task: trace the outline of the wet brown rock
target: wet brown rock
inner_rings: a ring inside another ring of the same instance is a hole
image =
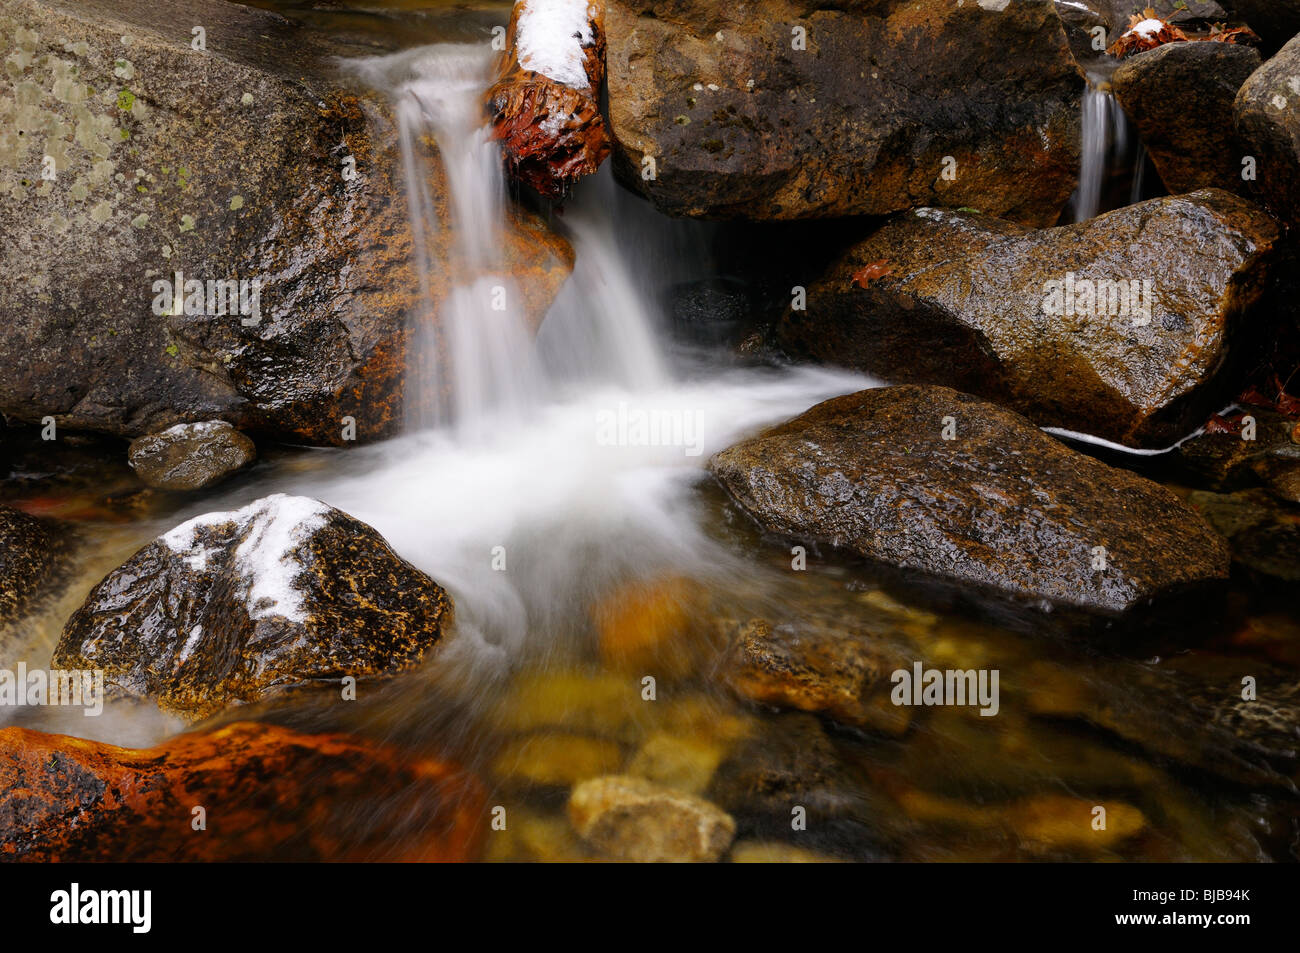
[[[839,757],[836,747],[816,717],[802,713],[790,713],[762,721],[718,767],[705,795],[734,814],[765,815],[776,819],[778,827],[788,831],[792,807],[803,806],[814,820],[858,815],[867,816],[871,812],[864,809],[860,782]]]
[[[640,778],[614,775],[587,781],[575,788],[569,802],[569,817],[580,835],[602,853],[614,859],[632,862],[716,862],[729,848],[735,832],[735,825],[731,817],[708,801],[655,785]]]
[[[146,484],[159,489],[183,491],[198,490],[218,482],[235,471],[251,464],[256,459],[256,448],[251,440],[224,421],[210,421],[194,424],[180,424],[159,433],[138,438],[129,446],[128,455],[131,466]]]
[[[701,596],[699,587],[688,579],[677,577],[663,577],[630,582],[615,588],[594,607],[593,613],[601,656],[606,665],[617,670],[637,674],[648,672],[679,675],[689,670],[700,646],[697,640],[688,639]]]
[[[1244,152],[1236,138],[1232,107],[1239,88],[1260,65],[1260,54],[1249,46],[1216,42],[1171,43],[1130,58],[1112,75],[1111,84],[1114,95],[1135,125],[1167,189],[1176,194],[1211,187],[1243,193],[1247,184],[1242,176]]]
[[[642,699],[639,678],[601,672],[548,668],[521,672],[512,683],[511,688],[495,707],[493,717],[503,730],[525,734],[545,729],[577,734],[607,737],[630,742],[639,736],[646,721],[655,716]]]
[[[390,748],[344,735],[305,735],[273,725],[237,723],[208,734],[178,736],[152,749],[131,749],[13,727],[0,730],[0,860],[44,861],[364,861],[461,861],[475,858],[484,828],[485,797],[479,783],[452,764],[408,756]],[[195,807],[204,809],[206,830],[194,830]]]
[[[353,418],[359,442],[393,435],[403,420],[410,317],[425,309],[403,186],[396,123],[387,102],[343,86],[316,34],[274,13],[212,0],[0,0],[0,34],[13,39],[0,98],[1,271],[22,278],[0,284],[0,305],[15,318],[0,328],[0,413],[32,423],[53,415],[60,425],[135,437],[181,422],[224,419],[239,427],[297,441],[341,446],[345,417]],[[257,315],[231,313],[229,308],[178,309],[165,286],[179,272],[185,281],[259,281]],[[554,293],[568,271],[564,255],[515,228],[506,240],[517,281]],[[451,291],[455,276],[442,268],[430,276],[432,311]],[[431,191],[436,207],[449,209],[442,167],[435,163]],[[190,31],[174,24],[204,24],[208,49],[192,50]],[[447,236],[441,232],[429,240],[435,260],[446,261]],[[53,160],[53,179],[46,177],[46,154]]]
[[[525,808],[515,807],[510,810],[508,827],[501,831],[492,831],[488,840],[484,859],[490,862],[531,862],[546,863],[590,861],[591,853],[580,841],[566,816],[535,813]]]
[[[41,520],[8,506],[0,505],[0,626],[7,624],[41,592],[42,583],[49,579],[56,565],[59,546],[53,533]]]
[[[551,199],[563,198],[579,178],[594,172],[610,153],[611,145],[598,102],[604,67],[605,47],[603,2],[588,3],[586,24],[591,38],[581,44],[584,64],[583,77],[552,76],[538,69],[543,66],[521,51],[519,31],[522,16],[526,20],[532,8],[545,8],[544,0],[523,0],[514,5],[507,33],[508,45],[501,62],[501,76],[487,94],[488,109],[511,176]]]
[[[1165,446],[1196,428],[1234,392],[1243,370],[1230,360],[1266,283],[1279,233],[1274,221],[1251,202],[1218,190],[1204,190],[1188,195],[1150,200],[1075,225],[1032,231],[982,215],[924,209],[902,215],[853,248],[809,287],[806,311],[788,311],[777,332],[789,352],[868,371],[891,381],[944,384],[1007,404],[1040,424],[1085,432],[1132,446]]]
[[[959,5],[944,0],[807,7],[788,0],[768,0],[742,5],[686,0],[667,4],[646,0],[609,0],[606,17],[609,106],[617,174],[668,214],[721,218],[782,219],[883,214],[919,205],[971,206],[1021,222],[1043,225],[1054,222],[1077,182],[1079,108],[1084,85],[1051,0]]]
[[[983,832],[1000,829],[1011,835],[1028,849],[1042,851],[1063,850],[1075,852],[1096,853],[1112,849],[1146,829],[1147,820],[1140,810],[1123,802],[1092,800],[1052,794],[1035,796],[1001,805],[977,805],[935,795],[914,788],[896,793],[900,804],[910,817],[930,824],[971,828]],[[1105,825],[1100,827],[1100,816],[1093,812],[1098,808],[1104,808]]]
[[[305,683],[389,675],[414,667],[441,639],[452,621],[452,605],[446,593],[432,580],[397,556],[377,532],[346,514],[313,500],[276,494],[235,512],[207,514],[183,524],[144,548],[99,583],[68,622],[53,656],[55,668],[104,670],[108,695],[154,698],[163,709],[195,721],[231,704],[250,702]]]
[[[826,401],[801,416],[714,455],[710,467],[739,504],[769,530],[792,537],[817,539],[892,565],[1025,596],[1115,613],[1228,575],[1227,545],[1195,512],[1159,485],[1071,450],[1009,410],[946,388],[907,385],[865,391]],[[1105,569],[1096,568],[1097,547],[1104,547]],[[954,439],[944,439],[945,419],[950,418]]]
[[[1230,494],[1220,494],[1198,491],[1190,494],[1188,500],[1218,532],[1228,539],[1233,562],[1245,572],[1246,576],[1261,586],[1289,591],[1300,579],[1300,513],[1276,502],[1277,491],[1270,488],[1271,496],[1259,490],[1248,490]]]
[[[1256,193],[1272,212],[1292,224],[1300,221],[1300,199],[1294,185],[1300,173],[1300,93],[1293,88],[1294,77],[1300,74],[1300,37],[1296,37],[1252,74],[1240,88],[1235,101],[1236,130],[1246,152],[1257,160]]]
[[[728,751],[729,743],[702,732],[694,734],[677,734],[664,731],[656,731],[648,736],[627,767],[628,773],[667,787],[693,794],[702,793],[708,786],[716,770]]]
[[[1084,676],[1046,662],[1035,662],[1025,683],[1032,688],[1025,702],[1029,711],[1044,717],[1083,720],[1151,753],[1251,787],[1278,786],[1291,790],[1300,774],[1300,682],[1293,671],[1255,658],[1196,653],[1135,666],[1097,661]],[[1254,697],[1246,698],[1249,677]]]
[[[1256,471],[1265,458],[1278,457],[1284,460],[1292,454],[1295,446],[1290,437],[1294,421],[1284,415],[1262,408],[1247,406],[1242,413],[1232,415],[1226,427],[1210,429],[1181,445],[1172,456],[1184,472],[1185,478],[1195,485],[1217,490],[1231,490],[1251,485],[1259,481]],[[1254,423],[1252,431],[1245,431],[1248,416]]]
[[[1275,50],[1300,33],[1300,0],[1224,0],[1223,6],[1236,17],[1243,19],[1250,27],[1264,39],[1267,52]]]
[[[751,840],[734,844],[728,856],[731,863],[839,863],[840,859],[777,841],[761,841]]]
[[[724,678],[743,696],[757,702],[827,715],[838,722],[895,735],[903,734],[911,720],[911,708],[894,706],[890,700],[890,674],[906,663],[902,657],[882,646],[872,644],[869,637],[849,631],[832,631],[814,626],[791,623],[775,626],[758,618],[741,626],[724,669]]]

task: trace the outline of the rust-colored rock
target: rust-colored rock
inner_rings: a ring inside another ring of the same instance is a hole
[[[594,172],[611,152],[610,140],[597,102],[603,75],[605,50],[603,1],[561,0],[544,13],[549,16],[570,16],[585,23],[576,30],[572,41],[581,51],[580,64],[549,61],[529,48],[527,37],[520,32],[529,30],[530,7],[542,7],[540,0],[520,0],[515,5],[508,30],[508,47],[502,58],[498,82],[488,91],[488,108],[511,176],[550,199],[562,198],[579,178]]]
[[[452,764],[426,759],[409,759],[394,749],[342,734],[305,735],[282,727],[244,722],[211,733],[179,736],[151,749],[131,749],[15,727],[0,730],[0,860],[51,861],[460,861],[475,858],[483,830],[484,794],[476,780]],[[194,830],[198,807],[202,807],[206,830]]]

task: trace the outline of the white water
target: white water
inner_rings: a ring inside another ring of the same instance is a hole
[[[796,415],[821,400],[875,384],[859,374],[813,368],[744,370],[720,364],[684,378],[674,374],[661,339],[666,287],[710,272],[702,238],[708,228],[669,221],[617,187],[608,168],[581,185],[555,225],[574,245],[577,264],[534,338],[519,315],[487,308],[483,287],[506,282],[498,255],[507,194],[495,145],[479,125],[490,60],[476,47],[436,46],[359,63],[360,74],[393,97],[402,126],[403,154],[423,268],[445,268],[430,253],[436,228],[451,228],[453,250],[482,275],[438,307],[429,299],[425,347],[439,346],[433,328],[442,329],[451,359],[425,387],[453,395],[433,419],[416,419],[403,439],[328,455],[325,465],[310,473],[278,473],[240,498],[280,491],[317,497],[372,525],[403,555],[448,588],[456,601],[458,634],[452,656],[481,669],[551,650],[555,643],[575,637],[594,600],[619,581],[663,572],[690,575],[744,574],[701,527],[698,487],[708,456],[753,431]],[[420,138],[427,133],[436,138],[454,200],[451,222],[438,222],[426,183],[429,171]],[[619,417],[668,421],[682,433],[652,443],[606,426]]]
[[[1072,202],[1074,222],[1083,222],[1100,214],[1104,187],[1109,170],[1118,164],[1129,160],[1130,140],[1129,121],[1110,90],[1107,78],[1096,74],[1090,74],[1082,103],[1082,129],[1080,181]]]

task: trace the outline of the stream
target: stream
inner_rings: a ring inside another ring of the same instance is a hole
[[[738,824],[733,856],[823,860],[1028,860],[1241,861],[1281,859],[1295,849],[1298,812],[1294,784],[1230,738],[1211,733],[1188,744],[1185,719],[1202,717],[1188,699],[1220,693],[1219,673],[1296,666],[1287,646],[1300,627],[1293,609],[1256,599],[1236,578],[1212,615],[1148,637],[1123,620],[1104,623],[1107,638],[1130,649],[1109,654],[1051,606],[984,597],[766,534],[730,501],[706,469],[710,455],[826,400],[883,382],[836,368],[739,359],[733,349],[682,332],[672,309],[681,288],[722,274],[719,251],[734,232],[712,223],[667,218],[617,184],[608,164],[580,185],[547,222],[573,245],[576,267],[536,330],[502,252],[512,204],[497,145],[480,119],[494,54],[443,15],[409,28],[418,42],[394,53],[341,59],[339,72],[385,95],[397,116],[407,202],[425,288],[402,436],[349,448],[267,447],[255,466],[215,488],[191,495],[142,493],[125,463],[87,448],[50,462],[36,449],[11,467],[4,502],[75,523],[78,548],[62,591],[0,645],[0,663],[49,658],[66,619],[96,582],[140,547],[184,520],[277,493],[316,498],[375,528],[400,555],[446,588],[455,604],[455,631],[415,673],[363,685],[355,703],[338,705],[334,689],[303,692],[273,705],[241,705],[204,723],[265,720],[306,732],[345,731],[465,766],[511,814],[509,831],[487,834],[482,860],[583,860],[595,855],[570,829],[564,810],[569,787],[596,774],[638,773],[725,805]],[[915,709],[901,725],[862,729],[745,700],[724,678],[734,631],[751,620],[868,635],[889,657],[1001,673],[999,717],[982,717],[974,706]],[[0,721],[139,748],[160,742],[186,725],[147,706],[115,703],[97,720],[54,709],[2,711]],[[1074,217],[1088,219],[1104,207],[1104,167],[1117,151],[1134,153],[1115,102],[1091,87],[1084,99],[1084,186],[1075,198]],[[475,277],[435,303],[427,276],[442,268],[431,236],[448,229],[457,260]],[[1060,832],[1095,803],[1133,825],[1091,840]],[[429,193],[428,142],[435,142],[453,199],[451,221],[440,221]],[[354,11],[309,16],[349,32],[408,28],[391,8],[386,27]],[[618,654],[650,631],[662,648],[650,667]],[[1185,492],[1158,459],[1123,461]],[[790,822],[798,807],[815,819],[804,831]],[[1096,713],[1127,712],[1123,728]],[[360,825],[374,805],[356,805]]]

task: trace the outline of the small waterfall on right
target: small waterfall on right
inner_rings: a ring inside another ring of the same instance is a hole
[[[1125,194],[1130,205],[1140,193],[1141,151],[1128,119],[1110,89],[1108,75],[1090,71],[1082,105],[1081,159],[1079,184],[1071,202],[1071,221],[1077,222],[1085,221],[1122,204],[1124,200],[1114,201],[1107,208],[1108,189],[1114,177],[1131,174],[1134,181]]]

